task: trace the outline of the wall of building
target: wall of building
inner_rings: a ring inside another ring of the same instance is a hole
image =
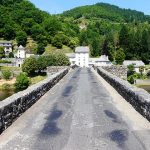
[[[8,98],[0,102],[0,133],[3,131],[15,121],[16,119],[17,118],[29,108],[38,100],[39,100],[41,96],[42,96],[48,91],[61,79],[68,73],[68,68],[66,68],[53,75],[52,75],[46,79],[32,86],[25,90],[15,94]]]
[[[103,66],[102,68],[112,74],[118,77],[123,79],[127,79],[127,72],[128,70],[126,66]]]
[[[123,96],[138,112],[150,121],[150,94],[144,90],[139,88],[137,88],[133,86],[126,81],[125,81],[114,75],[113,75],[105,70],[101,68],[97,68],[97,70],[98,74],[102,76],[105,80],[117,90],[119,94]]]
[[[76,53],[75,55],[76,65],[80,66],[81,67],[89,67],[89,53]]]

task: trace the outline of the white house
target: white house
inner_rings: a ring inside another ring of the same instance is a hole
[[[17,67],[21,67],[21,66],[24,62],[26,58],[28,58],[32,56],[34,56],[34,54],[30,54],[26,53],[26,52],[25,48],[21,45],[20,45],[17,50],[17,53],[15,55],[16,60],[15,58],[16,65]]]
[[[0,46],[4,47],[5,55],[9,55],[10,52],[12,52],[12,42],[10,41],[0,41]]]
[[[81,67],[89,67],[89,50],[90,52],[89,47],[86,47],[82,46],[80,47],[76,47],[75,52],[75,64]]]
[[[145,66],[144,62],[140,60],[125,60],[123,63],[124,66],[134,65],[134,68],[137,73],[140,73],[139,69],[141,66]],[[145,70],[144,71],[145,73]]]
[[[71,65],[75,65],[76,64],[77,66],[84,67],[90,67],[94,65],[97,66],[110,66],[113,64],[109,61],[108,56],[104,55],[100,56],[102,57],[96,58],[89,58],[89,51],[90,53],[89,47],[80,46],[82,47],[78,47],[75,49],[75,53],[67,53],[66,56],[68,56],[70,61]]]

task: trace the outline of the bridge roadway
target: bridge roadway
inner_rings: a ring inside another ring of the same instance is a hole
[[[150,128],[149,123],[131,108],[126,107],[126,103],[125,101],[120,104],[120,110],[116,107],[119,105],[116,99],[120,100],[122,96],[112,97],[115,91],[114,91],[105,87],[104,83],[94,72],[89,69],[77,69],[72,71],[45,95],[34,105],[19,118],[0,136],[0,149],[3,150],[146,150],[150,150]]]

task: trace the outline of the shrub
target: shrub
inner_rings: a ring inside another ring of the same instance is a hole
[[[127,79],[130,84],[134,84],[134,78],[132,74],[131,77],[130,75]]]
[[[10,90],[10,85],[6,83],[5,82],[2,86],[2,90],[7,91],[5,90]]]
[[[28,87],[30,83],[30,82],[29,78],[28,78],[26,73],[21,73],[16,77],[15,88],[17,90],[23,90],[27,88],[28,88]]]
[[[7,69],[6,70],[2,70],[2,77],[6,80],[10,79],[11,75],[11,71]]]
[[[37,60],[33,57],[29,57],[31,58],[27,58],[24,62],[22,66],[22,71],[28,74],[29,75],[33,75],[37,69]]]
[[[128,68],[128,73],[127,71],[128,76],[133,75],[135,73],[134,69],[134,65],[129,65],[127,66]]]

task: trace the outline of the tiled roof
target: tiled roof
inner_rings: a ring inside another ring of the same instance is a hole
[[[75,52],[76,53],[89,53],[89,47],[82,46],[80,47],[76,47]]]
[[[144,66],[145,65],[143,61],[139,60],[125,60],[123,63],[123,65],[127,66],[130,65],[134,65],[135,67]]]

